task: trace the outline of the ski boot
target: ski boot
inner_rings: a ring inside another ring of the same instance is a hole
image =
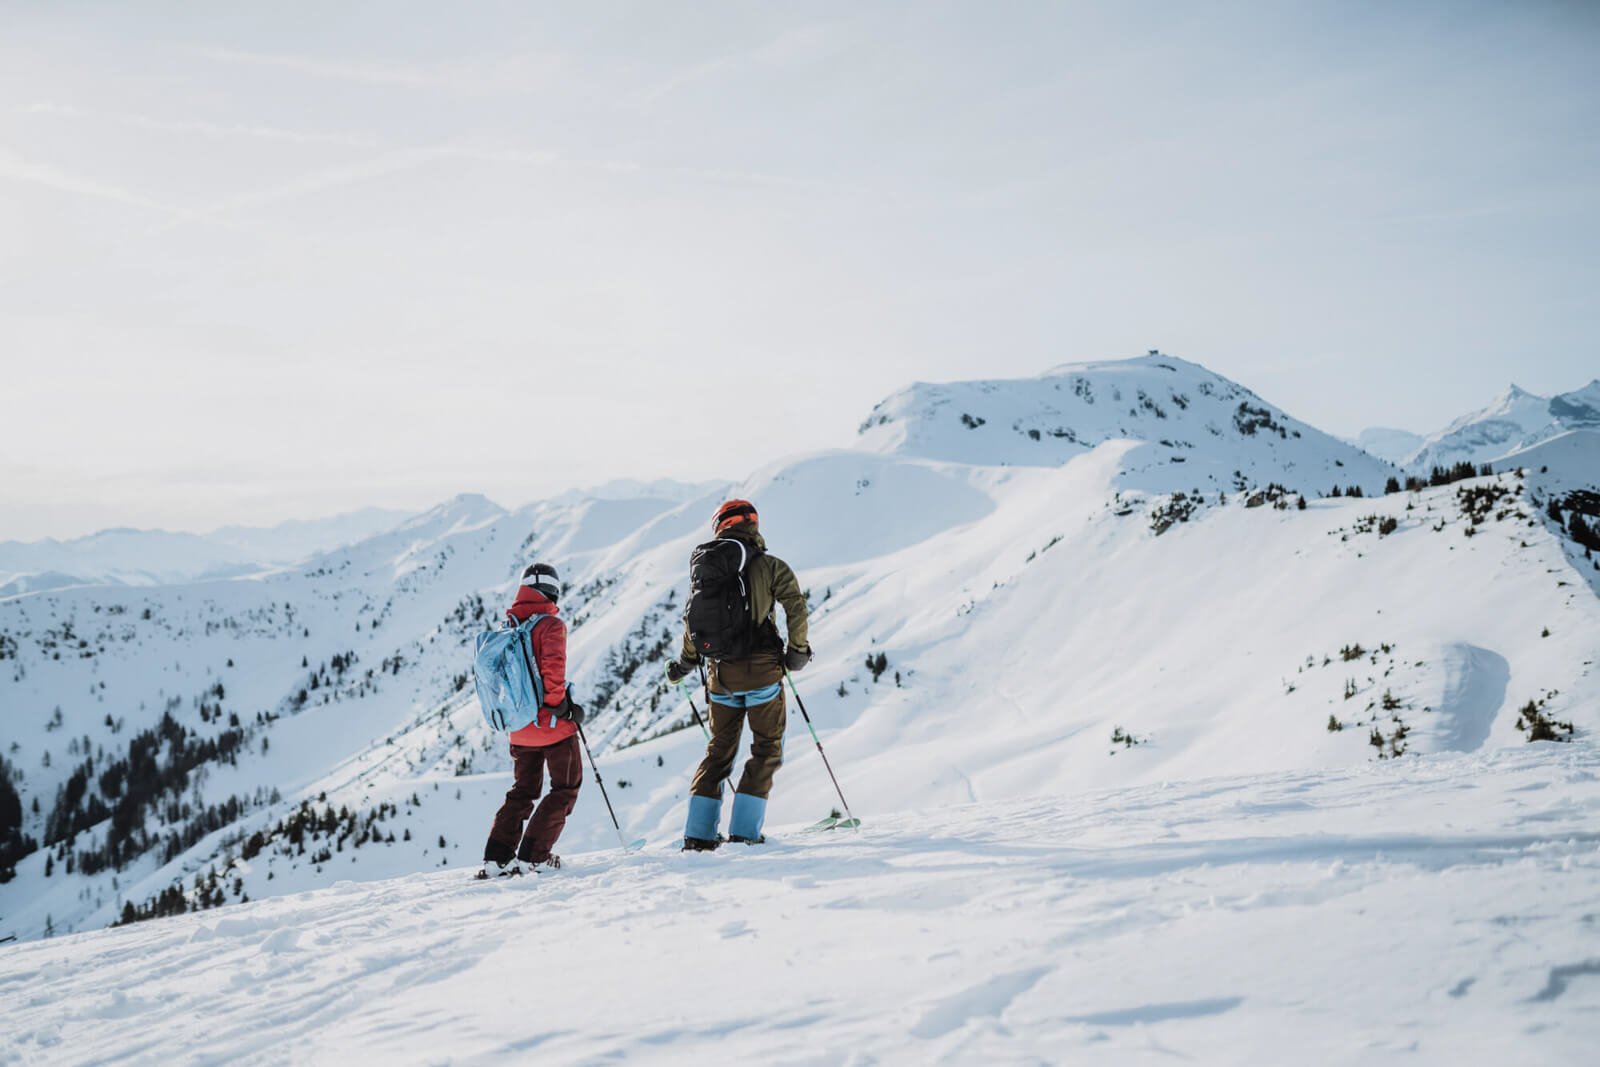
[[[506,863],[496,863],[489,861],[485,861],[482,867],[473,878],[477,880],[487,880],[491,877],[511,877],[520,876],[523,872],[521,867],[517,862],[513,861]]]
[[[726,839],[719,833],[715,839],[709,839],[686,836],[683,840],[683,846],[682,851],[691,852],[715,851]]]

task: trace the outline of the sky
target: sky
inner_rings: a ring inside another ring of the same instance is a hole
[[[862,3],[460,3],[0,3],[0,540],[75,536],[113,525],[202,530],[382,506],[420,508],[469,490],[512,505],[610,478],[736,479],[780,455],[848,445],[873,404],[909,382],[1031,376],[1058,364],[1163,351],[1207,365],[1320,428],[1347,436],[1374,425],[1427,432],[1487,403],[1510,382],[1550,395],[1600,376],[1600,74],[1600,5],[1588,3]]]

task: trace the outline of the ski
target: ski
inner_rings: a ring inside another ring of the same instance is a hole
[[[857,828],[862,824],[859,818],[843,817],[837,813],[833,813],[806,828],[807,832],[816,831],[823,831],[833,829],[850,829]]]

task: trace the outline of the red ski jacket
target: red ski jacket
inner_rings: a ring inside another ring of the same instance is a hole
[[[532,630],[531,642],[536,662],[545,686],[545,708],[558,707],[566,696],[566,645],[567,633],[564,621],[559,618],[556,604],[530,586],[521,586],[508,614],[521,623],[536,614],[555,616],[550,621],[541,623]],[[540,710],[536,722],[510,734],[510,744],[518,746],[543,747],[563,741],[575,734],[577,728],[572,722],[554,718],[548,710]]]

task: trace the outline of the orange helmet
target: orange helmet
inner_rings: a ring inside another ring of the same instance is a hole
[[[733,526],[746,523],[754,526],[758,524],[758,514],[753,504],[746,500],[732,499],[725,502],[716,509],[713,518],[713,531],[719,534]]]

